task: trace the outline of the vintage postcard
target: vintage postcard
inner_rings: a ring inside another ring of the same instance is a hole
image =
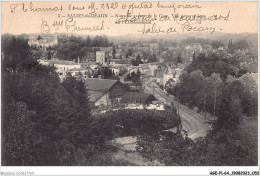
[[[258,1],[252,1],[79,1],[1,1],[1,8],[1,128],[1,175],[28,175],[53,174],[52,170],[44,171],[37,167],[27,167],[20,169],[5,166],[153,166],[150,170],[146,167],[143,174],[161,174],[156,169],[166,169],[168,174],[195,174],[180,166],[198,166],[208,166],[206,171],[202,169],[199,173],[209,175],[259,175],[258,142]],[[59,167],[55,174],[110,174],[115,172],[91,171],[92,167],[71,172],[74,168]],[[134,174],[134,167],[127,167],[123,174]],[[227,167],[228,166],[251,166],[249,167]],[[226,166],[219,168],[210,166]]]

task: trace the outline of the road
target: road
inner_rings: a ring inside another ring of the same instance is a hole
[[[179,113],[181,117],[182,121],[183,130],[186,130],[189,138],[194,139],[200,137],[204,137],[206,134],[209,129],[210,131],[210,127],[206,122],[205,124],[206,121],[203,116],[183,105],[179,104]],[[155,98],[168,105],[170,105],[173,101],[174,106],[177,107],[177,102],[175,97],[166,93],[162,90],[159,87],[156,83],[153,83],[151,78],[145,78],[144,82],[145,90],[150,93],[152,94],[154,93]]]

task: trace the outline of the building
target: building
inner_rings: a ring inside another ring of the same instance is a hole
[[[170,67],[167,67],[166,71],[164,73],[162,78],[161,76],[160,84],[164,86],[164,88],[168,80],[173,78],[173,73]]]
[[[125,92],[125,93],[122,98],[121,103],[128,104],[140,104],[147,105],[152,103],[155,99],[155,97],[151,94],[140,92],[134,92],[129,91]]]
[[[112,66],[108,67],[111,69],[113,74],[118,75],[119,75],[119,73],[121,69],[120,67]]]
[[[151,63],[149,64],[150,68],[150,76],[155,76],[155,70],[159,68],[158,67],[159,63],[155,62],[156,63]]]
[[[132,65],[131,62],[131,60],[126,58],[124,59],[111,59],[110,62],[111,65]]]
[[[96,62],[101,64],[104,65],[108,65],[109,63],[110,57],[109,56],[109,52],[105,51],[96,51]]]
[[[56,67],[56,71],[58,74],[62,82],[65,77],[68,71],[71,70],[76,69],[80,69],[81,67],[82,66],[78,63],[72,62],[74,61],[58,60],[40,60],[39,63],[43,65],[47,65]]]
[[[89,99],[91,103],[92,103],[96,106],[109,106],[119,104],[125,92],[125,88],[124,84],[119,81],[115,80],[104,79],[94,78],[90,78],[86,80],[85,83],[87,87],[89,95]]]
[[[90,69],[95,70],[100,66],[95,62],[88,62],[86,63],[81,63],[81,67],[84,68],[92,68]]]
[[[149,64],[139,64],[139,65],[141,69],[142,74],[148,75],[152,74],[150,72],[150,68]]]
[[[156,79],[155,79],[157,83],[161,85],[161,78],[163,77],[164,71],[163,69],[159,68],[155,70],[154,73]]]
[[[93,77],[94,72],[95,71],[88,67],[86,68],[74,68],[67,71],[67,73],[70,73],[73,77],[86,79],[91,77],[92,75]]]
[[[179,68],[175,68],[177,69],[172,69],[173,77],[174,78],[172,78],[175,83],[175,84],[179,82],[179,78],[182,73],[183,73],[183,69]]]
[[[129,73],[135,72],[136,73],[137,73],[139,69],[140,73],[142,68],[139,66],[129,66],[128,65],[127,70]]]
[[[44,35],[40,36],[38,35],[34,35],[30,37],[29,36],[28,45],[32,46],[33,45],[40,47],[47,48],[50,46],[54,46],[58,44],[58,36],[56,32],[54,35]]]

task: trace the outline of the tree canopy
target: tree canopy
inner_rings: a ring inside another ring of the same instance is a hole
[[[87,144],[83,133],[87,133],[88,120],[90,117],[90,110],[88,102],[88,95],[83,83],[71,77],[67,77],[63,83],[61,84],[54,67],[40,65],[37,60],[32,57],[31,50],[26,40],[22,38],[10,37],[2,37],[2,48],[3,53],[2,68],[2,94],[3,98],[2,123],[3,127],[2,140],[3,144],[2,153],[3,154],[2,161],[3,165],[72,165],[76,147],[82,147]]]

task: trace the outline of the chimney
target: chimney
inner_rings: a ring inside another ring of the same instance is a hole
[[[102,79],[101,75],[98,75],[98,79]]]
[[[78,58],[78,65],[80,63],[79,60],[79,55]]]

